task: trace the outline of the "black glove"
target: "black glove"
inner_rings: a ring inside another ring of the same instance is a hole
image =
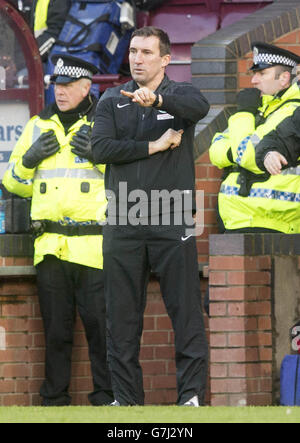
[[[71,151],[71,152],[75,154],[81,158],[86,159],[92,163],[94,163],[94,162],[91,145],[91,127],[87,125],[83,125],[80,129],[75,135],[70,143],[70,145],[74,147]]]
[[[56,137],[53,130],[43,133],[24,155],[22,159],[22,164],[27,168],[32,169],[36,167],[45,159],[53,155],[59,151],[60,147]]]
[[[45,30],[36,40],[38,45],[41,58],[43,62],[46,62],[51,49],[55,42],[57,40],[47,32]]]
[[[241,91],[240,91],[237,97],[237,112],[247,112],[251,113],[255,115],[258,109],[262,104],[262,102],[261,91],[255,88],[247,88]]]

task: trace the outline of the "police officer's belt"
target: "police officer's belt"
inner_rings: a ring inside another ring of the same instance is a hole
[[[39,237],[45,233],[51,233],[63,235],[68,236],[76,236],[97,235],[102,235],[103,227],[98,225],[85,225],[87,226],[78,225],[74,226],[70,225],[62,225],[59,223],[47,220],[37,220],[32,222],[32,227],[33,233],[35,237]]]

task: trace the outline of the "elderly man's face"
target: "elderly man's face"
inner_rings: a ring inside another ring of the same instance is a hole
[[[76,108],[83,100],[88,94],[90,89],[91,83],[88,79],[81,79],[80,80],[73,82],[65,84],[55,84],[54,90],[55,94],[56,103],[58,107],[61,112],[66,112]]]

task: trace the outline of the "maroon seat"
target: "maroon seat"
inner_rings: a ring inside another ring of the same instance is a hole
[[[220,6],[220,27],[223,28],[230,25],[261,8],[266,6],[274,2],[271,0],[260,1],[258,0],[239,0],[233,4],[231,1],[225,0]]]
[[[218,30],[218,17],[217,13],[208,10],[205,1],[193,0],[184,1],[182,0],[168,0],[165,5],[156,10],[150,12],[148,22],[149,25],[158,27],[163,29],[169,34],[172,46],[172,60],[170,65],[167,70],[168,75],[174,80],[179,81],[191,81],[191,46],[197,41]]]
[[[171,79],[178,81],[191,81],[191,47],[198,41],[215,32],[219,29],[228,26],[249,14],[273,2],[272,0],[171,0],[166,0],[163,6],[152,11],[148,12],[139,12],[137,19],[137,24],[138,28],[145,26],[155,26],[163,29],[169,34],[172,47],[172,59],[171,63],[167,69],[167,73]],[[97,76],[97,81],[100,85],[101,93],[107,88],[127,81],[128,79],[121,76]]]

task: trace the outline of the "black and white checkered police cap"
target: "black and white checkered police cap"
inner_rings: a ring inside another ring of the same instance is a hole
[[[54,72],[50,79],[52,83],[60,84],[64,84],[76,81],[82,78],[87,78],[91,80],[93,76],[98,72],[98,68],[90,63],[87,62],[79,58],[68,55],[56,54],[51,57],[51,60],[54,65]]]
[[[252,44],[253,56],[253,60],[254,64],[250,69],[253,71],[263,70],[277,65],[281,65],[293,68],[300,64],[300,57],[297,55],[291,52],[273,45],[268,44],[263,42],[255,42]]]

